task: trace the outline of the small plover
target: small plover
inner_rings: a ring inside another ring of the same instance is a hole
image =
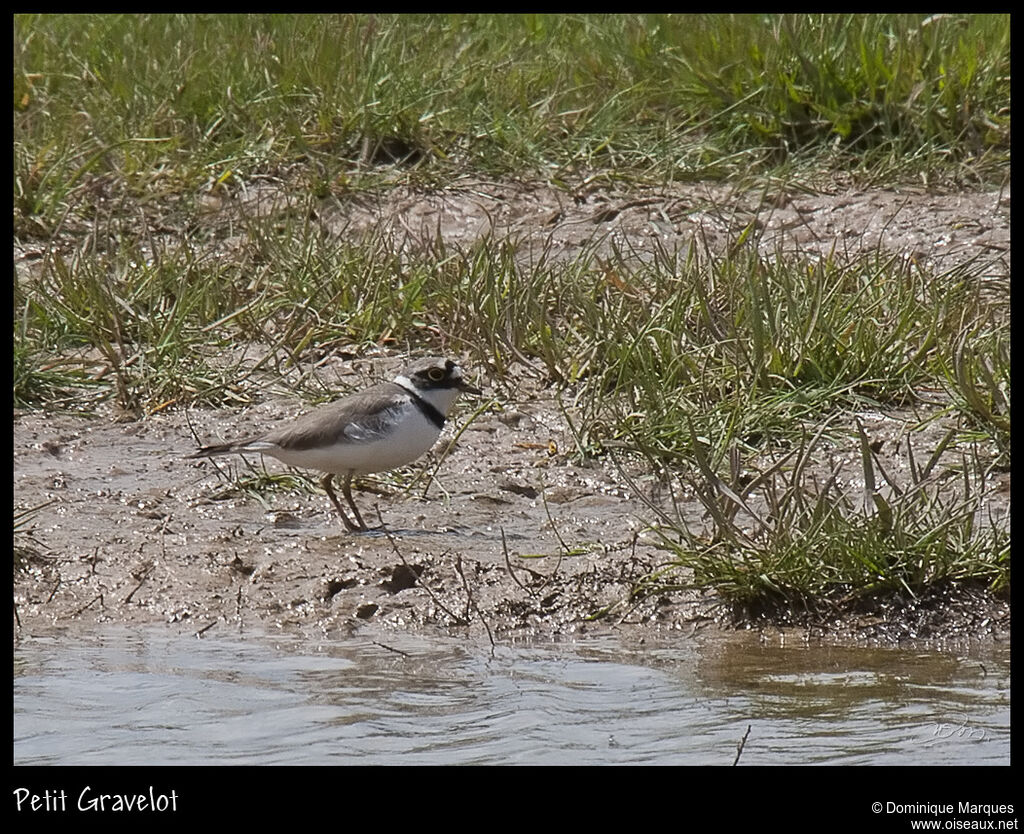
[[[288,426],[237,442],[205,446],[187,457],[192,458],[252,452],[269,455],[289,465],[325,472],[321,483],[349,531],[367,530],[352,497],[351,483],[354,476],[389,470],[414,461],[436,442],[451,407],[461,392],[480,394],[481,390],[464,379],[462,369],[451,359],[433,357],[415,361],[390,381],[354,393],[299,417]],[[355,517],[355,522],[351,521],[339,502],[331,483],[335,475],[342,477],[342,492]]]

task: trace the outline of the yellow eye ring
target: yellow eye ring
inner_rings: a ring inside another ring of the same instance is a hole
[[[432,368],[427,371],[427,375],[430,380],[434,382],[438,382],[442,380],[446,376],[445,372],[441,369],[437,368]]]

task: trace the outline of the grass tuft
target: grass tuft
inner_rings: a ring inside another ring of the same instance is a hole
[[[712,586],[742,616],[785,610],[841,611],[860,599],[894,593],[921,594],[926,588],[948,581],[978,580],[998,590],[1009,586],[1010,540],[1006,519],[996,523],[985,516],[984,469],[964,453],[959,463],[937,465],[948,436],[923,467],[908,445],[911,477],[909,484],[891,481],[859,424],[863,468],[861,484],[845,479],[840,457],[824,448],[820,432],[762,471],[741,470],[735,457],[728,481],[713,473],[704,444],[691,433],[692,449],[701,473],[686,480],[706,511],[707,525],[650,505],[661,521],[654,529],[676,565],[692,572],[694,587]],[[655,593],[680,580],[673,573],[665,571],[650,580],[638,593]]]

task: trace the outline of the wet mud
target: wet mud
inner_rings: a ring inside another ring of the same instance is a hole
[[[671,558],[648,528],[653,515],[642,497],[671,506],[672,496],[663,479],[630,460],[579,460],[565,419],[550,390],[530,378],[496,381],[470,363],[466,369],[496,405],[465,424],[481,402],[463,398],[435,448],[417,466],[360,481],[354,495],[368,523],[384,526],[363,534],[348,534],[314,479],[267,480],[249,492],[235,488],[235,477],[288,472],[271,459],[184,460],[198,446],[277,426],[306,409],[301,403],[271,393],[249,408],[160,412],[132,421],[110,409],[86,416],[28,411],[14,413],[14,513],[35,508],[15,533],[14,604],[18,629],[71,629],[102,623],[182,622],[197,632],[260,626],[322,634],[409,629],[467,634],[486,640],[550,637],[612,629],[664,636],[710,628],[777,627],[858,640],[1004,638],[1009,632],[1009,601],[972,586],[943,585],[924,597],[892,597],[843,612],[767,612],[762,620],[724,605],[711,591],[663,589],[644,593],[650,575],[668,570]],[[939,271],[970,263],[979,280],[1005,281],[1009,273],[1009,191],[951,194],[839,190],[834,193],[737,194],[722,186],[690,185],[618,193],[598,190],[569,194],[539,185],[473,182],[434,192],[394,189],[379,197],[322,207],[319,220],[336,235],[357,235],[391,225],[398,245],[411,246],[438,233],[462,246],[482,237],[514,236],[523,248],[535,244],[569,256],[580,245],[628,246],[635,253],[654,244],[683,248],[697,237],[715,252],[753,223],[765,251],[857,254],[878,249],[913,258]],[[407,357],[382,355],[351,361],[332,358],[315,369],[339,393],[390,376]],[[890,447],[893,472],[907,465],[899,450],[910,428],[921,424],[921,411],[856,414],[874,439]],[[233,213],[288,210],[287,199],[269,191],[218,208],[213,222],[227,222]],[[994,471],[994,515],[1009,512],[1009,472]],[[847,477],[854,479],[861,464],[851,414]],[[929,424],[937,442],[947,428],[940,417]],[[27,264],[33,253],[16,246],[15,260]]]

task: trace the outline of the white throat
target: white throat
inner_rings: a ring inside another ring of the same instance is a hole
[[[438,410],[442,415],[447,416],[449,410],[461,392],[458,388],[424,388],[416,384],[406,376],[400,374],[394,378],[394,382],[406,390],[414,393]]]

